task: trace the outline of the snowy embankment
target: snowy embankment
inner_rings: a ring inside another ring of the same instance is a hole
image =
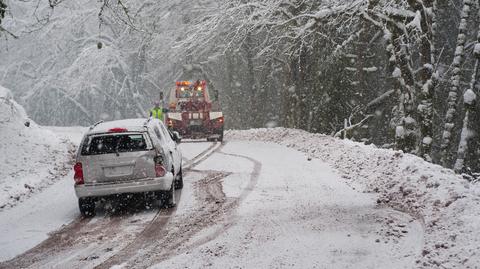
[[[318,158],[337,168],[345,181],[351,185],[362,189],[366,192],[374,192],[379,194],[378,202],[379,206],[386,206],[403,211],[418,218],[424,225],[425,232],[424,245],[422,252],[418,254],[417,267],[422,268],[476,268],[480,263],[480,187],[463,179],[452,171],[427,162],[415,156],[397,151],[381,149],[349,141],[341,140],[319,134],[312,134],[305,131],[281,128],[238,131],[229,131],[226,137],[229,140],[253,140],[274,142],[306,153],[308,157]]]
[[[13,206],[32,193],[37,191],[51,184],[58,178],[65,175],[71,170],[70,161],[71,152],[73,151],[73,145],[65,140],[58,137],[51,131],[41,127],[29,120],[23,107],[14,101],[12,94],[9,90],[0,86],[0,210]]]

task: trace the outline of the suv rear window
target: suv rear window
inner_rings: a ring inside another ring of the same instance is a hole
[[[94,135],[88,136],[82,147],[81,155],[92,155],[107,154],[125,152],[143,151],[147,149],[145,138],[143,134],[104,134],[100,135]]]

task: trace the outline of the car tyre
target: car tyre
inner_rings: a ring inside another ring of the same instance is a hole
[[[216,141],[223,142],[224,133],[224,129],[223,126],[220,130],[218,139],[216,139],[218,140]]]
[[[85,197],[84,198],[80,198],[78,199],[80,212],[83,217],[85,217],[89,218],[94,216],[95,214],[95,200],[91,198]]]
[[[173,181],[171,186],[170,190],[160,192],[160,198],[162,205],[166,208],[170,208],[175,207],[176,203],[175,198],[175,181]]]
[[[177,175],[174,182],[175,182],[175,189],[182,189],[184,185],[183,179],[183,175],[182,168],[180,168],[180,170]]]

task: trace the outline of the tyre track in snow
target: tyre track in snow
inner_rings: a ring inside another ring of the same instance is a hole
[[[105,261],[95,267],[96,268],[109,268],[115,265],[123,263],[134,256],[139,250],[143,250],[150,245],[154,244],[160,240],[162,240],[166,232],[165,228],[169,222],[170,218],[174,215],[178,208],[178,206],[171,208],[169,208],[165,214],[157,214],[144,229],[135,239]],[[186,176],[192,170],[192,168],[201,163],[225,145],[218,142],[214,143],[201,153],[192,159],[183,166],[184,171]],[[221,173],[213,174],[209,173],[206,178],[215,179],[220,177],[222,178],[226,176]],[[180,191],[180,195],[177,195],[177,204],[178,204],[181,193]]]
[[[249,182],[237,198],[227,198],[223,191],[222,180],[232,173],[220,171],[196,170],[192,169],[188,171],[206,174],[204,178],[194,183],[195,191],[195,195],[201,206],[192,213],[172,220],[169,224],[170,229],[165,229],[144,239],[145,241],[143,245],[137,245],[128,252],[124,253],[128,257],[117,255],[119,258],[115,262],[112,260],[96,268],[110,268],[116,265],[120,265],[126,268],[147,268],[168,259],[168,258],[191,250],[199,247],[213,240],[222,234],[235,223],[235,218],[234,211],[239,205],[253,190],[258,180],[262,166],[260,162],[252,158],[241,155],[225,153],[219,150],[218,153],[223,155],[246,159],[253,163],[253,169],[250,175]],[[209,227],[213,227],[205,235],[194,238],[195,236]],[[137,251],[142,248],[141,254]],[[131,255],[132,252],[138,253],[135,255]]]
[[[52,267],[51,265],[46,265],[50,260],[54,260],[60,253],[66,253],[73,249],[90,248],[92,244],[99,244],[91,252],[77,255],[83,257],[75,257],[80,261],[86,262],[99,259],[98,254],[104,253],[105,246],[110,242],[130,240],[131,242],[121,248],[120,252],[138,239],[136,238],[145,238],[154,230],[152,227],[160,229],[168,223],[168,219],[174,214],[176,207],[168,209],[161,209],[160,207],[151,220],[147,222],[144,228],[128,236],[134,238],[118,238],[129,226],[128,224],[134,222],[135,214],[127,213],[130,215],[117,215],[111,216],[106,214],[103,218],[99,218],[89,219],[80,217],[53,233],[45,240],[38,245],[24,253],[10,260],[0,263],[0,268],[25,268]],[[196,156],[187,162],[186,166],[187,174],[190,167],[193,167],[206,159],[210,156],[223,145],[217,142],[213,144]],[[177,204],[182,192],[177,192]],[[115,254],[106,253],[110,258],[115,256]],[[113,251],[111,247],[107,247],[107,252]],[[60,268],[64,266],[58,264],[54,266]]]
[[[240,203],[244,201],[247,196],[253,191],[258,181],[262,167],[262,164],[258,161],[252,158],[246,156],[235,154],[226,153],[222,151],[218,153],[228,156],[245,159],[251,162],[254,166],[252,171],[250,174],[250,178],[247,186],[243,189],[238,198],[234,199],[231,204],[225,207],[231,207],[230,210],[238,207]],[[227,216],[227,221],[223,223],[220,227],[216,229],[210,234],[202,238],[195,241],[186,248],[187,251],[201,246],[213,240],[219,236],[223,233],[235,223],[235,217],[231,213],[230,216]],[[166,258],[156,261],[160,262]]]
[[[33,248],[9,261],[0,263],[0,268],[36,268],[42,266],[42,262],[70,249],[82,245],[87,246],[96,242],[100,239],[112,239],[121,231],[121,227],[122,218],[118,216],[106,216],[103,218],[93,221],[93,219],[79,218],[70,223],[51,235],[41,243]]]
[[[215,152],[219,150],[220,148],[224,146],[224,144],[223,143],[215,142],[205,150],[190,160],[185,163],[182,167],[187,171],[194,167],[205,160],[209,157]]]
[[[170,219],[166,219],[164,225],[159,225],[160,219],[155,220],[146,230],[148,230],[142,234],[133,242],[109,259],[94,268],[110,268],[116,265],[125,265],[127,269],[132,267],[137,268],[148,267],[146,262],[151,260],[158,255],[170,255],[171,249],[175,250],[182,245],[182,243],[197,232],[210,225],[214,213],[219,212],[219,208],[225,199],[220,181],[228,175],[221,172],[208,172],[204,178],[194,183],[196,196],[203,192],[202,198],[205,204],[192,213],[179,217],[175,220]],[[199,188],[200,184],[203,187]]]

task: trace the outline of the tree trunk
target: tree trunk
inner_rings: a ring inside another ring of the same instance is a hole
[[[471,81],[470,88],[465,91],[464,95],[465,117],[464,115],[463,126],[457,152],[457,158],[454,167],[455,171],[459,173],[464,172],[466,168],[467,157],[469,150],[473,147],[469,146],[476,136],[474,131],[475,127],[475,123],[473,122],[472,117],[475,111],[476,100],[477,96],[475,92],[476,91],[478,71],[479,67],[480,55],[480,29],[479,27],[477,38],[477,40],[474,51],[474,55],[476,59]]]
[[[249,119],[246,123],[249,127],[257,128],[261,126],[259,126],[258,118],[259,108],[257,102],[257,93],[254,66],[253,57],[254,59],[253,49],[254,45],[253,40],[250,34],[247,34],[244,45],[244,49],[246,57],[247,67],[246,65],[247,70],[246,71],[248,87],[247,98],[245,99],[249,101],[248,107],[250,108]]]
[[[420,58],[423,70],[420,75],[422,87],[420,98],[420,103],[417,108],[420,122],[420,133],[421,137],[420,142],[420,155],[426,160],[432,162],[431,152],[431,148],[433,140],[433,96],[437,81],[435,73],[435,60],[434,37],[433,39],[435,25],[436,21],[435,22],[436,3],[431,0],[426,0],[419,10],[421,13],[421,26],[423,34],[422,35],[420,45]],[[430,15],[427,10],[432,9]]]
[[[401,87],[401,91],[399,100],[399,104],[397,108],[398,118],[397,125],[395,129],[395,134],[396,148],[411,153],[417,153],[417,140],[418,136],[417,129],[417,125],[414,114],[415,94],[415,82],[413,72],[410,63],[411,61],[409,52],[405,45],[406,43],[406,37],[404,37],[396,25],[390,25],[391,35],[392,50],[395,56],[395,65],[399,68],[400,72],[397,78]]]
[[[468,24],[470,17],[471,10],[473,7],[473,0],[463,0],[463,7],[461,15],[461,21],[459,27],[459,32],[457,38],[455,54],[452,66],[453,72],[451,79],[451,84],[447,101],[447,109],[445,119],[444,130],[442,136],[441,150],[442,150],[441,164],[446,167],[451,167],[452,163],[452,141],[453,135],[452,133],[455,127],[455,120],[457,113],[457,102],[461,76],[461,68],[465,59],[465,52],[466,36],[468,29]]]
[[[4,2],[3,0],[0,0],[0,25],[2,21],[2,20],[5,16],[6,11],[7,7],[7,6]]]

